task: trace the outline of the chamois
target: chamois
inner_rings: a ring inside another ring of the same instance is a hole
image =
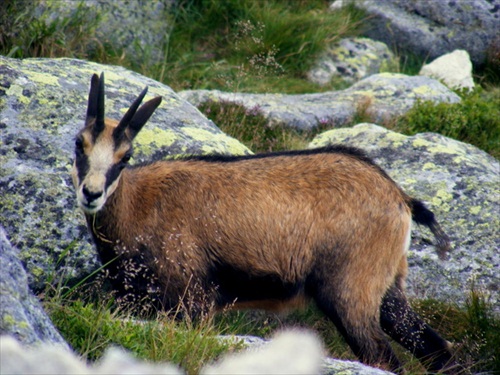
[[[236,308],[279,309],[305,302],[313,302],[334,323],[353,351],[363,363],[399,371],[403,370],[387,339],[385,333],[418,357],[430,371],[455,373],[457,366],[452,357],[449,344],[412,311],[404,294],[412,221],[428,226],[436,237],[438,253],[443,257],[449,249],[449,240],[436,221],[433,213],[421,202],[408,196],[386,173],[358,149],[339,145],[317,149],[242,156],[195,156],[128,166],[132,151],[132,141],[162,101],[159,96],[139,107],[147,91],[147,86],[133,103],[120,122],[104,118],[104,74],[92,76],[85,124],[75,140],[75,159],[72,174],[78,203],[83,211],[99,255],[108,272],[111,283],[118,297],[137,305],[145,304],[159,310],[172,311],[183,305],[188,314],[195,316],[212,307],[219,309],[229,306]]]

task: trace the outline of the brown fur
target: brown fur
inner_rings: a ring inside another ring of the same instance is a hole
[[[377,166],[357,150],[340,146],[313,151],[234,159],[200,158],[157,162],[123,170],[112,186],[102,207],[86,209],[86,217],[102,261],[106,264],[116,290],[121,297],[151,302],[157,309],[177,309],[180,303],[193,315],[214,307],[281,309],[311,300],[335,323],[354,351],[365,363],[386,366],[396,371],[401,368],[383,333],[380,320],[382,315],[383,329],[409,349],[416,349],[401,336],[405,328],[393,333],[398,314],[412,313],[406,303],[403,292],[407,268],[406,255],[412,218],[412,200]],[[138,129],[131,129],[128,137],[113,139],[116,122],[106,121],[103,130],[96,135],[91,118],[79,135],[87,144],[80,158],[116,165],[126,153],[131,141],[153,111],[149,108],[145,116],[139,115]],[[430,339],[442,352],[429,368],[443,370],[452,358],[439,337],[425,328],[417,345],[430,346]],[[85,211],[85,194],[99,194],[99,185],[79,174],[76,160],[73,177]],[[90,157],[102,142],[115,150],[113,157]],[[415,327],[428,327],[418,319],[408,332]],[[90,165],[89,173],[107,173]],[[423,349],[421,358],[433,353]]]

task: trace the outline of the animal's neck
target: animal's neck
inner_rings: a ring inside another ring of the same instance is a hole
[[[107,200],[103,208],[94,215],[86,214],[86,219],[95,241],[98,246],[111,247],[117,244],[126,232],[126,228],[123,227],[123,222],[119,218],[126,218],[127,221],[133,219],[133,200],[134,194],[130,192],[130,185],[127,172],[123,172],[117,187],[111,196]]]

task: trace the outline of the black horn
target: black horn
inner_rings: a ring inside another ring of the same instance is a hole
[[[148,90],[148,87],[145,87],[129,108],[125,115],[123,117],[113,133],[113,137],[117,140],[121,138],[125,130],[136,113],[138,109]]]
[[[104,77],[104,73],[102,72],[100,77],[98,89],[97,110],[96,122],[94,128],[94,132],[97,134],[101,132],[104,128],[105,112],[105,96]]]
[[[93,75],[91,81],[91,86],[88,99],[88,105],[86,117],[86,126],[90,125],[94,120],[95,122],[93,129],[94,136],[97,136],[104,128],[104,120],[105,116],[104,103],[105,96],[104,89],[104,73],[102,72],[100,77],[96,74]]]
[[[91,86],[88,98],[88,104],[86,118],[86,123],[87,125],[97,117],[97,105],[98,95],[99,77],[97,74],[93,74],[91,81]]]

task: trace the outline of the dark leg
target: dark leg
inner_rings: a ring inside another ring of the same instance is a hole
[[[333,322],[338,330],[342,335],[356,356],[364,363],[368,365],[379,367],[398,373],[402,373],[402,366],[392,349],[390,344],[380,326],[377,314],[378,308],[374,309],[374,313],[370,314],[365,311],[357,311],[356,303],[343,303],[341,298],[332,297],[332,289],[328,288],[318,288],[311,294],[320,310]]]
[[[460,372],[460,368],[453,359],[448,342],[442,338],[431,328],[411,309],[400,286],[400,280],[389,289],[383,299],[380,314],[381,325],[384,331],[397,342],[415,355],[426,367],[429,371],[442,373],[455,374]]]

